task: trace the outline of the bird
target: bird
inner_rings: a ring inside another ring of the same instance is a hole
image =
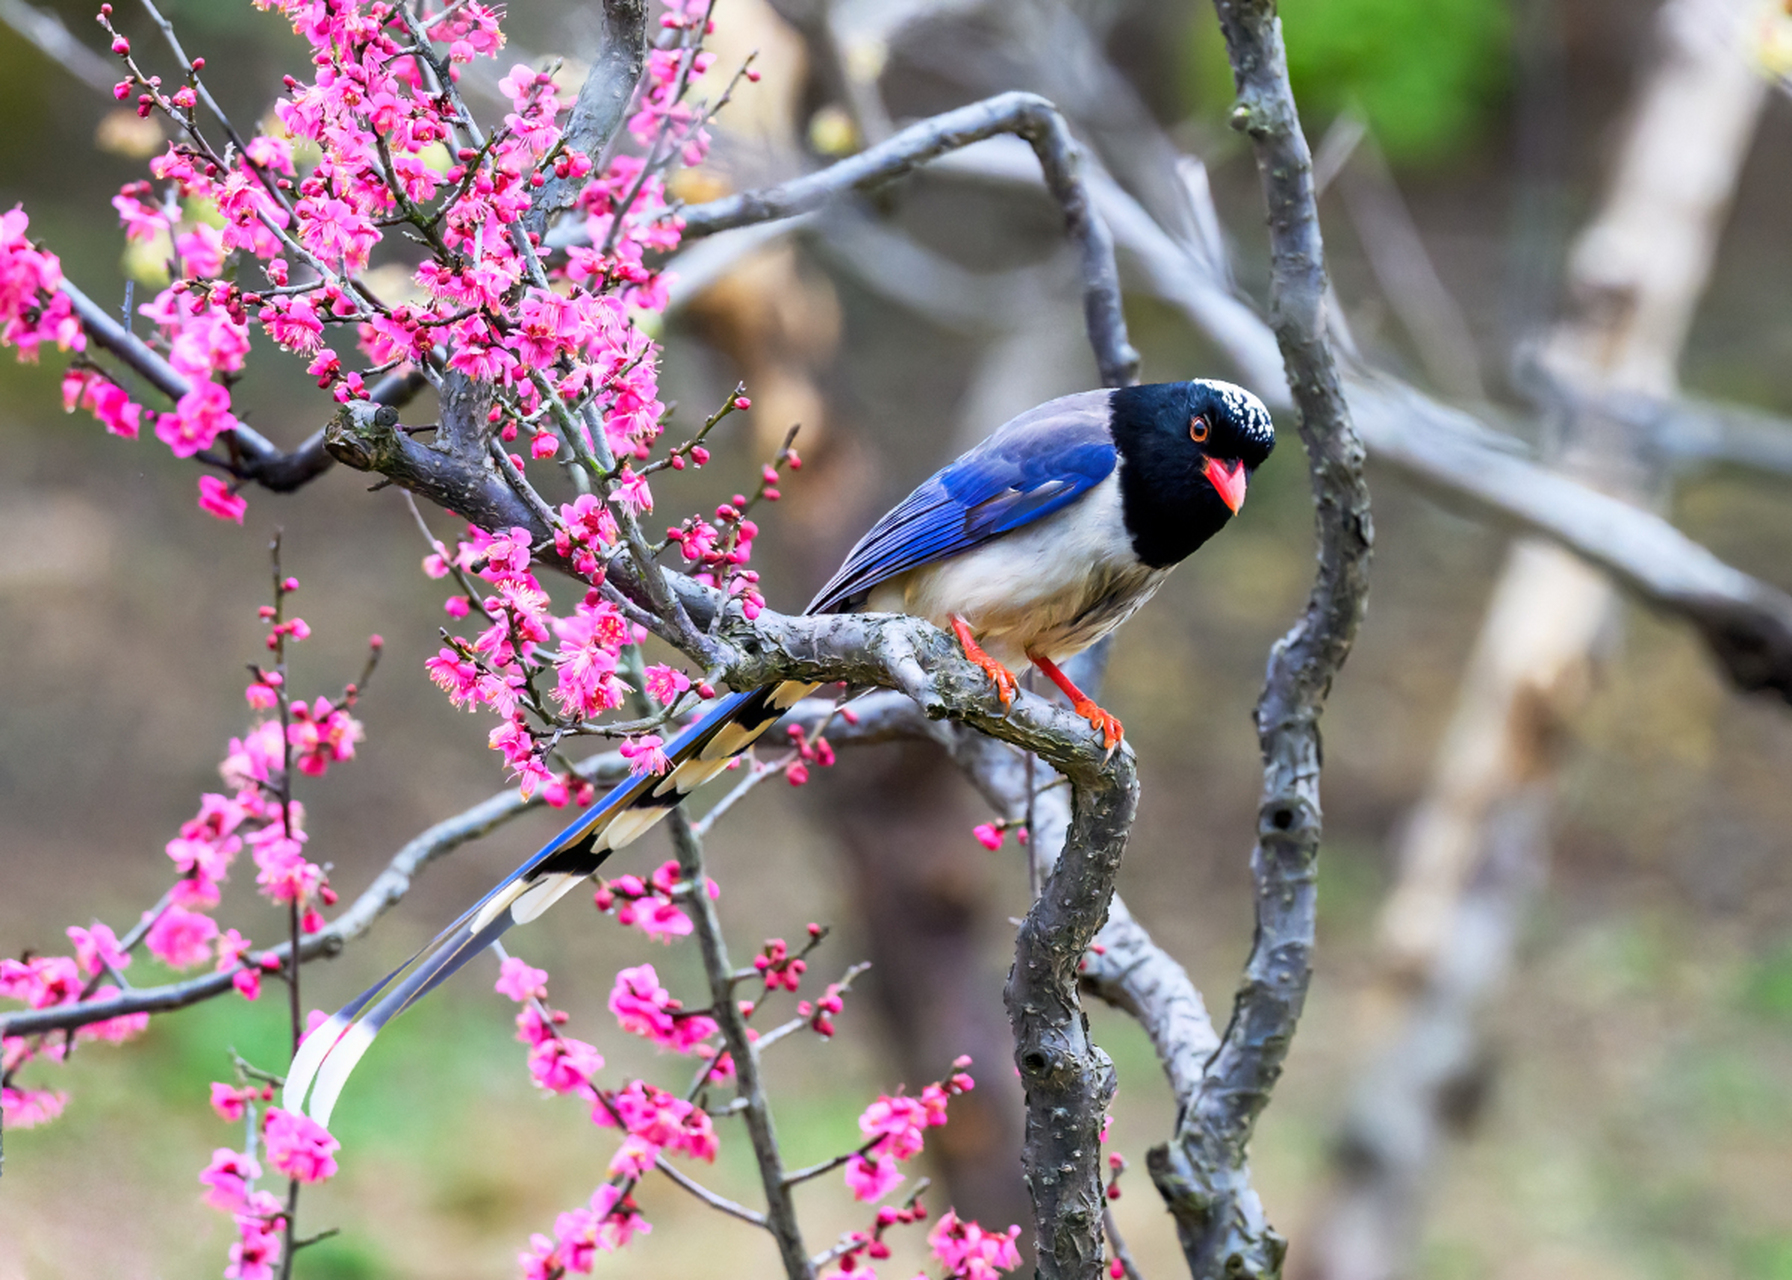
[[[1227,381],[1195,379],[1075,393],[1026,410],[924,482],[868,531],[804,611],[811,615],[862,611],[911,614],[955,634],[967,658],[985,670],[1005,708],[1017,692],[1016,673],[1033,666],[1060,688],[1110,752],[1123,740],[1123,725],[1073,684],[1058,665],[1110,634],[1154,595],[1173,568],[1226,526],[1243,505],[1250,479],[1275,447],[1273,419],[1259,397]],[[723,696],[666,749],[667,771],[625,780],[520,865],[406,965],[341,1009],[303,1040],[287,1074],[283,1102],[325,1126],[347,1078],[383,1026],[518,924],[531,922],[743,753],[817,684],[787,680]]]

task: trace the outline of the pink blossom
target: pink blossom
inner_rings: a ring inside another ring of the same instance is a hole
[[[681,1015],[682,1007],[659,982],[653,965],[646,964],[621,970],[618,974],[609,999],[609,1007],[623,1030],[643,1037],[681,1053],[691,1052],[698,1044],[716,1033],[716,1023],[705,1015]]]
[[[285,756],[282,730],[278,720],[270,720],[257,725],[242,739],[231,738],[225,760],[220,764],[220,772],[227,784],[241,789],[253,783],[266,784],[283,770]]]
[[[247,814],[241,803],[218,794],[208,793],[202,797],[200,813],[181,825],[180,835],[164,846],[168,855],[183,874],[198,876],[211,883],[223,880],[232,861],[242,846],[241,838],[234,833]]]
[[[131,965],[131,957],[120,948],[117,937],[111,929],[96,920],[89,929],[71,925],[65,932],[75,947],[76,961],[81,971],[95,977],[108,970],[121,971]]]
[[[626,464],[611,493],[612,499],[633,515],[652,511],[653,499],[645,477],[635,474]]]
[[[233,520],[241,526],[247,505],[246,499],[233,492],[226,483],[217,477],[207,474],[198,478],[199,494],[198,505],[200,509],[222,520]]]
[[[496,992],[520,1004],[533,999],[545,999],[547,994],[547,971],[529,965],[519,957],[507,956],[502,960],[500,976],[495,986]]]
[[[0,1088],[0,1127],[23,1130],[51,1122],[59,1116],[66,1105],[67,1095],[62,1091],[38,1089],[26,1089],[7,1085]]]
[[[179,457],[189,457],[210,447],[219,433],[236,427],[236,419],[229,411],[231,401],[228,390],[216,382],[204,381],[195,386],[177,402],[176,413],[159,415],[155,434]]]
[[[191,912],[178,905],[171,905],[158,917],[145,936],[145,943],[150,952],[172,968],[185,969],[203,963],[212,957],[212,940],[217,937],[219,929],[215,919],[201,913]]]
[[[260,1165],[252,1156],[226,1148],[214,1149],[211,1161],[199,1175],[199,1181],[208,1188],[204,1198],[207,1203],[225,1212],[235,1212],[242,1208],[250,1184],[261,1175]],[[216,1091],[220,1086],[214,1085],[213,1106],[217,1107]],[[240,1118],[240,1108],[237,1116],[225,1116],[226,1120]]]
[[[221,1119],[228,1122],[240,1121],[245,1115],[246,1104],[259,1098],[260,1092],[257,1088],[249,1086],[235,1086],[220,1082],[211,1082],[210,1087],[210,1104]]]
[[[142,406],[132,402],[125,391],[96,372],[71,368],[63,379],[64,411],[72,412],[77,406],[88,408],[110,433],[134,440],[139,435],[144,413]]]
[[[604,1066],[604,1060],[593,1045],[568,1037],[556,1036],[542,1040],[531,1050],[528,1063],[530,1073],[539,1087],[554,1093],[585,1093],[591,1088],[592,1078]]]
[[[465,707],[470,711],[475,709],[480,675],[477,665],[448,648],[442,648],[435,657],[426,660],[424,665],[432,681],[448,693],[452,704],[457,707]]]
[[[671,706],[682,693],[691,687],[691,681],[684,673],[664,664],[656,664],[645,668],[645,687],[647,692],[663,705]]]
[[[846,1186],[856,1201],[873,1202],[882,1198],[904,1179],[893,1158],[880,1153],[873,1161],[860,1154],[855,1154],[848,1159],[844,1170]]]
[[[662,748],[664,740],[657,734],[646,734],[636,737],[626,738],[619,744],[618,751],[629,763],[629,771],[632,776],[647,776],[663,774],[671,769],[671,761]]]
[[[364,738],[364,727],[349,715],[345,708],[332,706],[326,699],[320,698],[309,709],[302,700],[296,700],[291,707],[291,721],[287,730],[288,741],[296,750],[295,765],[308,776],[323,776],[331,763],[353,759],[355,744]]]
[[[264,1125],[264,1137],[269,1160],[274,1169],[300,1182],[315,1183],[325,1180],[337,1173],[337,1164],[332,1154],[341,1145],[325,1128],[309,1117],[274,1107],[267,1110]]]
[[[640,928],[649,938],[668,943],[675,937],[689,936],[693,928],[689,915],[667,900],[648,898],[621,908],[616,912],[618,921],[623,924],[632,924]]]
[[[906,1095],[884,1095],[869,1106],[859,1119],[859,1127],[867,1138],[877,1139],[875,1150],[888,1154],[899,1160],[905,1160],[919,1153],[923,1147],[922,1129],[932,1123],[943,1123],[944,1117],[934,1120],[922,1102]]]
[[[492,730],[488,736],[488,746],[501,752],[519,783],[520,794],[526,799],[531,796],[538,785],[552,779],[553,774],[536,754],[536,745],[533,736],[519,718],[504,722]]]
[[[995,1280],[999,1273],[1020,1266],[1020,1258],[1015,1242],[1020,1232],[1020,1226],[1011,1226],[1006,1233],[990,1233],[973,1221],[961,1221],[952,1210],[948,1210],[928,1234],[928,1244],[952,1280]]]
[[[235,1215],[240,1238],[230,1246],[228,1264],[223,1273],[225,1280],[273,1280],[284,1249],[283,1237],[284,1221],[280,1203],[271,1193],[258,1191],[248,1194],[242,1210]]]
[[[1001,848],[1004,842],[1004,836],[1003,829],[992,823],[984,823],[973,826],[973,835],[985,848],[993,851]]]

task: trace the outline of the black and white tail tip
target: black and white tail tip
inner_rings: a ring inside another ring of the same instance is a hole
[[[666,752],[672,766],[666,774],[627,779],[528,859],[408,963],[335,1013],[302,1041],[287,1074],[282,1101],[288,1110],[303,1111],[325,1127],[351,1072],[384,1026],[498,940],[513,925],[528,923],[594,873],[610,854],[635,841],[697,788],[721,772],[817,684],[789,681],[763,689],[730,695],[682,734]]]

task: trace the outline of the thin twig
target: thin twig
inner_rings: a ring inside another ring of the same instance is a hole
[[[814,1274],[803,1243],[793,1201],[784,1182],[783,1164],[770,1109],[759,1074],[758,1054],[733,995],[732,969],[713,900],[700,888],[707,883],[702,847],[681,807],[672,811],[667,820],[684,881],[699,888],[686,901],[694,923],[710,988],[712,1009],[733,1062],[738,1096],[746,1102],[744,1118],[754,1150],[767,1203],[765,1224],[776,1240],[788,1280],[812,1280]]]

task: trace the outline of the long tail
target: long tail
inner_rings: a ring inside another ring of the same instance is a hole
[[[696,789],[719,773],[816,685],[788,680],[762,689],[730,695],[676,740],[666,753],[673,766],[667,774],[627,779],[524,862],[405,965],[341,1009],[304,1039],[289,1068],[282,1098],[288,1110],[299,1110],[310,1092],[308,1114],[325,1126],[349,1074],[383,1027],[499,938],[511,925],[528,923],[599,868],[609,855],[637,839]]]

